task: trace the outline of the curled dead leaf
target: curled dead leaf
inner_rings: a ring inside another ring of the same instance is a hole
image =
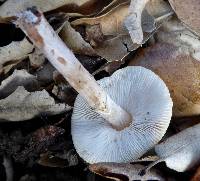
[[[48,115],[53,115],[61,113],[67,111],[71,109],[70,107],[64,104],[56,104],[53,98],[49,96],[49,94],[45,91],[46,90],[33,92],[31,93],[25,90],[24,87],[18,87],[13,93],[4,99],[0,99],[0,120],[17,121],[21,121],[31,119],[43,113],[47,114]]]
[[[131,165],[133,164],[123,163],[96,163],[98,164],[93,164],[89,166],[89,169],[93,172],[104,177],[112,179],[117,181],[140,180],[144,181],[147,180],[165,180],[157,170],[153,169],[148,172],[143,176],[140,175],[140,173],[145,167],[145,166],[137,164]]]

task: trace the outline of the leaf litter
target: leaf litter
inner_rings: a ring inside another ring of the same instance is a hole
[[[189,4],[185,1],[173,0],[166,1],[162,0],[140,1],[104,0],[100,3],[95,0],[89,0],[73,1],[69,0],[55,1],[6,0],[5,2],[1,1],[0,10],[0,23],[12,23],[18,13],[30,7],[35,6],[44,12],[48,20],[64,42],[76,55],[87,69],[98,79],[108,76],[124,66],[142,66],[152,70],[160,76],[168,86],[174,104],[171,125],[161,143],[155,145],[153,154],[158,157],[147,157],[133,164],[127,163],[99,163],[88,166],[91,171],[102,177],[95,177],[99,180],[103,180],[103,177],[115,180],[142,180],[155,179],[159,180],[176,179],[199,180],[199,168],[194,174],[194,169],[200,164],[199,151],[199,93],[199,68],[200,52],[198,18],[199,1],[192,0]],[[77,93],[63,78],[47,61],[41,50],[36,48],[27,37],[19,41],[13,40],[10,44],[0,47],[0,122],[2,126],[0,133],[1,137],[0,154],[4,160],[2,164],[10,175],[16,174],[15,167],[9,170],[8,166],[12,167],[12,163],[18,162],[24,165],[41,165],[46,168],[50,167],[54,168],[79,167],[75,169],[85,169],[85,163],[79,160],[74,151],[73,143],[70,136],[70,123],[71,112]],[[56,174],[51,176],[55,181],[61,178],[73,180],[68,171],[63,175],[63,170],[58,170]],[[30,174],[23,170],[23,174],[19,173],[19,180],[32,178],[39,179],[41,178],[31,170]],[[20,127],[21,122],[29,127],[28,137],[23,144],[22,138],[23,131]],[[47,125],[35,120],[40,119],[45,114],[48,120],[56,115],[56,119]],[[16,124],[19,131],[18,136],[12,127],[5,134],[4,124]],[[61,129],[51,124],[60,120],[65,120],[58,123]],[[50,175],[44,173],[45,177],[49,180]],[[157,164],[164,161],[167,165]],[[152,155],[151,151],[144,155]],[[59,149],[52,148],[55,144]],[[30,157],[28,164],[26,158]],[[87,176],[91,180],[93,176]],[[6,165],[5,160],[10,164]],[[60,141],[59,134],[62,138]]]

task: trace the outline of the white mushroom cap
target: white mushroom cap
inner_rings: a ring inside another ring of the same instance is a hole
[[[135,67],[129,67],[116,71],[111,77],[105,78],[99,81],[100,86],[107,92],[114,101],[132,115],[133,120],[130,126],[118,131],[111,126],[111,124],[94,111],[83,98],[79,94],[75,102],[72,118],[72,137],[74,145],[79,155],[86,161],[90,163],[103,162],[130,162],[140,157],[157,143],[158,143],[165,133],[169,125],[172,114],[172,101],[168,89],[163,81],[154,73],[146,68],[134,66]]]

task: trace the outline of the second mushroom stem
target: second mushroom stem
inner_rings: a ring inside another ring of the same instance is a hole
[[[29,37],[36,47],[38,47],[52,64],[63,76],[71,85],[88,103],[92,108],[111,124],[113,128],[117,130],[121,130],[130,125],[132,121],[130,114],[128,113],[113,101],[110,97],[99,85],[90,73],[85,69],[72,52],[64,43],[49,24],[43,15],[43,14],[34,9],[25,11],[18,16],[16,23],[25,33]]]

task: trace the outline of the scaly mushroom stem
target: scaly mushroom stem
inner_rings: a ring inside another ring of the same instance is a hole
[[[90,106],[113,126],[117,130],[121,130],[130,125],[132,121],[130,114],[128,113],[113,101],[104,90],[100,87],[96,81],[92,76],[80,63],[69,48],[67,47],[54,31],[45,18],[41,13],[34,9],[31,9],[19,14],[18,19],[16,23],[25,33],[31,40],[44,54],[52,64],[63,76],[80,95],[87,101]]]

